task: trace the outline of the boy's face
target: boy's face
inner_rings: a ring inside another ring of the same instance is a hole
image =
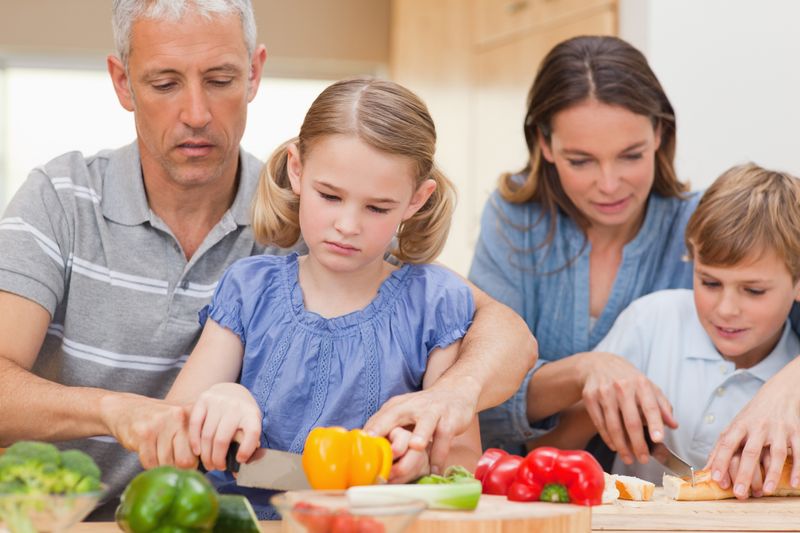
[[[694,296],[697,313],[703,327],[722,356],[734,362],[737,368],[750,368],[765,358],[772,350],[780,338],[786,320],[794,301],[800,299],[800,282],[794,283],[784,261],[770,248],[762,254],[749,256],[737,265],[726,267],[705,265],[696,258],[694,262]]]

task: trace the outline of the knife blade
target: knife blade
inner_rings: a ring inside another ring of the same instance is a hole
[[[301,490],[310,488],[309,484],[302,466],[302,455],[278,450],[261,448],[256,451],[247,463],[238,463],[235,459],[238,448],[238,443],[231,443],[227,456],[228,470],[237,474],[236,479],[237,486],[279,490]]]
[[[650,437],[649,433],[645,428],[645,440],[648,446],[650,456],[671,472],[687,480],[691,481],[693,487],[695,484],[695,469],[685,460],[679,456],[666,445],[662,442],[653,442]]]

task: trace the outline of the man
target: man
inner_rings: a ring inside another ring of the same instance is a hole
[[[111,496],[117,496],[140,467],[157,464],[161,447],[151,433],[143,433],[132,415],[144,408],[164,425],[186,425],[186,410],[156,399],[164,396],[199,334],[197,311],[209,300],[220,274],[236,259],[253,254],[280,251],[255,244],[249,225],[249,207],[262,163],[239,149],[249,103],[256,95],[266,55],[264,47],[255,45],[256,30],[250,0],[219,0],[198,5],[190,0],[115,0],[113,21],[119,57],[108,57],[108,69],[121,106],[134,113],[138,140],[129,146],[87,157],[72,151],[34,170],[9,205],[0,226],[0,445],[23,439],[63,441],[62,446],[86,450],[99,462]],[[535,359],[535,343],[520,318],[476,290],[477,312],[473,328],[464,341],[461,359],[435,388],[397,400],[375,423],[376,432],[397,424],[416,424],[416,446],[423,446],[435,435],[435,459],[440,463],[452,435],[463,429],[475,410],[497,404],[511,394]],[[109,517],[113,500],[95,516]]]

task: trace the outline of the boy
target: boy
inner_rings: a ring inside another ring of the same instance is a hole
[[[686,227],[686,242],[690,257],[694,262],[694,291],[683,289],[659,291],[636,300],[619,316],[611,330],[593,351],[614,353],[626,358],[660,388],[672,404],[679,427],[666,431],[664,443],[698,469],[703,467],[722,430],[751,399],[762,384],[800,353],[800,341],[787,322],[793,302],[800,299],[800,183],[793,177],[749,164],[729,169],[707,190]],[[613,473],[635,476],[659,483],[664,469],[655,463],[625,465],[617,458]],[[554,432],[572,437],[594,431],[585,413],[569,415]]]

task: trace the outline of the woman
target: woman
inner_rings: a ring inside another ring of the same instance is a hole
[[[478,286],[519,313],[537,338],[542,362],[555,361],[592,349],[606,334],[621,311],[633,300],[654,290],[692,286],[691,266],[682,260],[685,250],[683,236],[686,223],[698,200],[676,176],[673,166],[676,124],[673,108],[643,55],[627,43],[615,37],[579,37],[560,43],[544,58],[530,92],[524,130],[531,159],[521,172],[504,175],[483,213],[479,240],[469,278]],[[567,386],[593,389],[604,401],[586,405],[603,439],[627,462],[648,459],[637,408],[643,407],[653,440],[660,440],[661,421],[674,426],[669,406],[659,391],[626,361],[611,355],[587,358],[579,356],[542,370],[529,373],[517,394],[504,404],[481,415],[483,445],[518,449],[536,434],[530,423],[558,410],[547,402]],[[614,385],[626,382],[637,384],[634,393],[618,392]],[[636,414],[624,419],[633,450],[628,447],[619,412]],[[547,388],[544,395],[534,394],[537,387]]]

